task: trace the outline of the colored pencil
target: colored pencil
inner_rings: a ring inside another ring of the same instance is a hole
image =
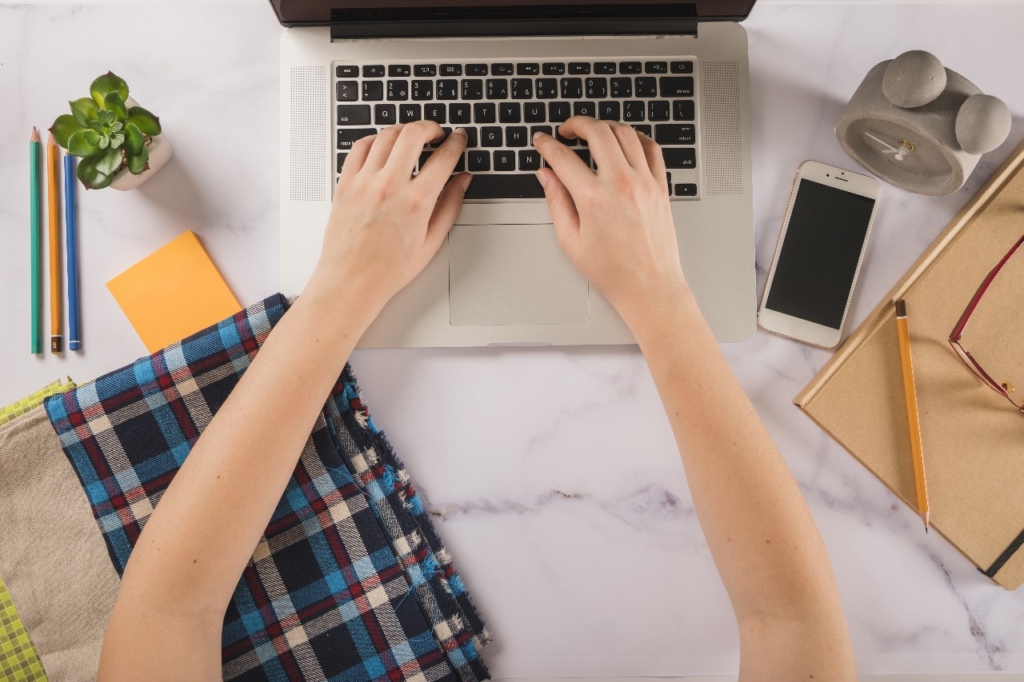
[[[61,306],[62,300],[60,250],[59,184],[58,148],[51,132],[47,144],[48,174],[48,204],[50,271],[49,275],[50,289],[51,334],[51,353],[62,354],[62,313]]]
[[[41,275],[41,255],[42,225],[40,175],[41,143],[38,131],[34,126],[30,139],[30,220],[31,324],[31,353],[36,354],[42,353],[41,330],[42,286]]]
[[[928,531],[930,514],[923,455],[923,450],[916,389],[911,352],[909,328],[905,301],[901,299],[896,302],[897,326],[909,427],[918,509],[924,523],[926,532]]]
[[[78,273],[77,230],[75,187],[76,178],[74,156],[67,153],[64,157],[64,188],[66,256],[69,325],[68,330],[68,347],[72,352],[81,349],[79,280]]]

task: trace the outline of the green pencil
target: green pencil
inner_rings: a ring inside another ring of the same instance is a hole
[[[41,239],[42,232],[41,215],[40,167],[41,141],[37,130],[34,126],[30,141],[30,197],[31,233],[30,237],[31,247],[31,353],[36,354],[42,353],[41,336]]]

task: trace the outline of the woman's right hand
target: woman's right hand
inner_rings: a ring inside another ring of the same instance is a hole
[[[631,328],[665,300],[688,292],[679,259],[676,235],[668,197],[665,166],[660,147],[650,138],[623,124],[574,115],[559,127],[559,132],[564,138],[584,138],[598,167],[594,173],[572,150],[549,135],[537,133],[533,143],[548,165],[537,172],[538,179],[544,188],[559,243],[573,264],[611,303]]]

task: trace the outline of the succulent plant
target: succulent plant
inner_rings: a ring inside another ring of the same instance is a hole
[[[77,176],[88,189],[100,189],[108,186],[119,171],[125,168],[136,176],[148,169],[149,147],[153,137],[162,133],[159,119],[148,111],[138,106],[127,107],[129,90],[125,81],[111,72],[94,79],[90,89],[90,96],[69,102],[72,113],[59,116],[50,129],[57,143],[71,154],[82,159],[77,166]]]

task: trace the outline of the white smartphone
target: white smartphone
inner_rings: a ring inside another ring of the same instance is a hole
[[[758,315],[758,322],[763,329],[817,346],[831,349],[839,344],[881,192],[877,179],[814,161],[808,161],[799,166]]]

